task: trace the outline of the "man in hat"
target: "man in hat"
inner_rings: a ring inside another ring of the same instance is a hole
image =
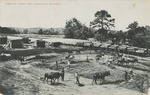
[[[76,84],[80,84],[79,79],[79,75],[77,71],[75,74],[76,82]]]

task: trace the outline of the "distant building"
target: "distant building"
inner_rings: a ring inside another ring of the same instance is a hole
[[[38,47],[43,47],[41,48],[45,47],[45,41],[41,40],[36,40],[35,42],[35,46]]]
[[[8,48],[6,47],[11,48],[22,48],[23,47],[23,43],[21,38],[14,37],[4,36],[0,36],[0,45],[1,43],[3,48]]]
[[[23,47],[23,43],[22,39],[12,39],[14,40],[9,40],[9,47],[12,48],[22,48]]]
[[[2,39],[0,36],[0,43],[2,44],[3,42],[3,45],[4,43],[3,48],[22,48],[23,46],[23,42],[21,37],[7,36],[6,37],[2,37]]]
[[[23,39],[22,37],[23,43],[29,43],[30,41],[31,40],[27,37],[23,37]]]
[[[0,36],[0,44],[7,44],[7,36]]]

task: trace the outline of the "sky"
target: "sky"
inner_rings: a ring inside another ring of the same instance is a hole
[[[126,27],[131,23],[135,21],[139,22],[139,26],[143,26],[150,25],[150,0],[0,0],[0,26],[11,27],[31,28],[35,27],[52,28],[50,27],[57,28],[61,28],[65,27],[66,21],[67,21],[74,17],[76,18],[82,23],[88,26],[89,26],[90,21],[93,21],[94,17],[94,15],[97,11],[104,10],[108,11],[109,14],[111,14],[112,18],[115,18],[115,26],[114,30],[126,30]]]

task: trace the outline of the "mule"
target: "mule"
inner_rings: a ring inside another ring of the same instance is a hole
[[[97,83],[98,78],[100,80],[100,84],[102,79],[102,82],[105,81],[105,77],[110,75],[110,71],[105,71],[107,72],[99,73],[95,73],[93,76],[93,81],[96,85]]]
[[[44,80],[42,81],[45,81],[46,80],[48,84],[48,79],[51,79],[51,85],[53,83],[54,79],[53,74],[55,73],[53,72],[49,73],[45,73],[44,76]]]
[[[44,80],[42,81],[45,81],[46,80],[48,84],[48,79],[51,79],[51,85],[53,82],[54,84],[57,78],[57,82],[59,82],[59,78],[62,77],[63,74],[60,72],[53,72],[49,73],[45,73],[44,76]]]
[[[59,81],[60,76],[62,78],[63,77],[63,73],[61,72],[57,72],[53,74],[54,84],[56,79],[57,81],[58,83]]]

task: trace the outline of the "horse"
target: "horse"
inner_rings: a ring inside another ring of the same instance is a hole
[[[93,76],[93,82],[91,83],[95,82],[96,85],[97,83],[98,78],[99,80],[105,81],[105,77],[110,75],[110,71],[104,71],[106,72],[99,73],[95,73]],[[102,81],[100,81],[100,82],[101,82]]]
[[[44,76],[44,80],[42,81],[45,81],[46,80],[48,84],[48,79],[51,79],[51,84],[54,82],[55,83],[56,78],[58,83],[59,82],[59,78],[62,77],[63,74],[60,72],[53,72],[49,73],[45,73]]]

